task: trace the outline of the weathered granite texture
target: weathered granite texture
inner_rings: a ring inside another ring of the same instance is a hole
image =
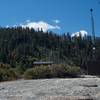
[[[0,100],[100,100],[100,78],[93,77],[93,78],[88,77],[86,78],[80,78],[58,79],[46,79],[30,80],[20,80],[8,82],[1,82],[0,85]]]

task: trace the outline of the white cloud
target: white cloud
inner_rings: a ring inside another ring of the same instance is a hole
[[[7,25],[6,28],[9,28],[9,25]]]
[[[71,37],[77,36],[78,38],[80,35],[80,33],[83,38],[84,36],[88,35],[88,32],[84,30],[79,30],[81,31],[73,33],[72,32]]]
[[[13,25],[13,27],[17,27],[19,25]]]
[[[29,27],[30,28],[34,28],[35,30],[39,30],[37,29],[41,30],[42,28],[43,32],[47,32],[45,31],[55,29],[61,29],[59,28],[61,27],[56,25],[56,26],[46,23],[48,22],[41,21],[35,22],[31,22],[28,20],[26,24],[22,24],[19,26],[22,26],[24,28]]]
[[[55,20],[52,21],[57,24],[60,23],[60,20],[57,19]]]
[[[30,20],[26,20],[26,23],[32,22]]]

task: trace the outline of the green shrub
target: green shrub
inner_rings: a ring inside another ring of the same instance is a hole
[[[19,66],[15,66],[17,67],[13,69],[14,71],[15,73],[16,71],[17,76],[20,77],[22,76],[20,75],[23,75],[25,70],[24,69],[24,68],[18,65]]]
[[[25,74],[24,72],[24,77],[28,79],[32,79],[33,77],[33,79],[42,78],[50,78],[51,76],[51,71],[49,67],[47,66],[40,66],[42,67],[37,67],[26,70]]]
[[[78,73],[79,75],[80,69],[79,67],[73,67],[66,65],[62,64],[58,65],[54,64],[55,65],[43,66],[37,66],[37,67],[26,70],[24,74],[24,78],[28,79],[32,79],[47,78],[62,77],[77,77]]]
[[[9,66],[11,65],[4,64],[0,64],[0,81],[6,81],[13,80],[17,79],[17,76],[13,69]]]
[[[51,73],[55,76],[53,77],[77,77],[77,76],[80,72],[80,68],[78,67],[73,66],[72,68],[71,66],[64,64],[61,64],[57,65],[53,65],[52,68],[53,73]]]

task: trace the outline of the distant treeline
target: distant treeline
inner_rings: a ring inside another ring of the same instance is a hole
[[[13,28],[2,28],[1,26],[0,31],[0,62],[6,64],[4,63],[9,64],[13,67],[15,67],[18,65],[24,66],[25,68],[28,67],[32,67],[32,63],[35,61],[52,61],[55,63],[65,63],[71,65],[76,65],[80,66],[80,65],[84,64],[85,61],[92,58],[93,54],[93,50],[92,49],[93,47],[92,40],[91,36],[89,36],[81,37],[81,33],[79,37],[71,37],[69,32],[66,34],[58,35],[52,32],[46,32],[44,33],[41,28],[41,31],[36,31],[33,29],[19,27]],[[95,45],[96,49],[95,51],[95,55],[96,59],[100,59],[100,39],[98,38],[96,38]]]

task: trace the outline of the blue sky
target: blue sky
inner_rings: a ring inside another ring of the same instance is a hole
[[[95,27],[96,35],[99,36],[100,36],[100,3],[99,5],[100,1],[98,0],[0,0],[0,24],[1,26],[5,26],[9,25],[10,26],[23,24],[27,23],[29,24],[30,22],[32,26],[33,24],[31,23],[35,23],[35,25],[38,21],[38,24],[42,24],[44,23],[50,25],[51,29],[52,30],[61,34],[61,33],[68,32],[72,32],[70,33],[76,32],[82,30],[86,30],[90,35],[91,33],[91,26],[90,17],[90,13],[89,9],[92,8],[94,9],[93,16],[94,14],[95,23]]]

